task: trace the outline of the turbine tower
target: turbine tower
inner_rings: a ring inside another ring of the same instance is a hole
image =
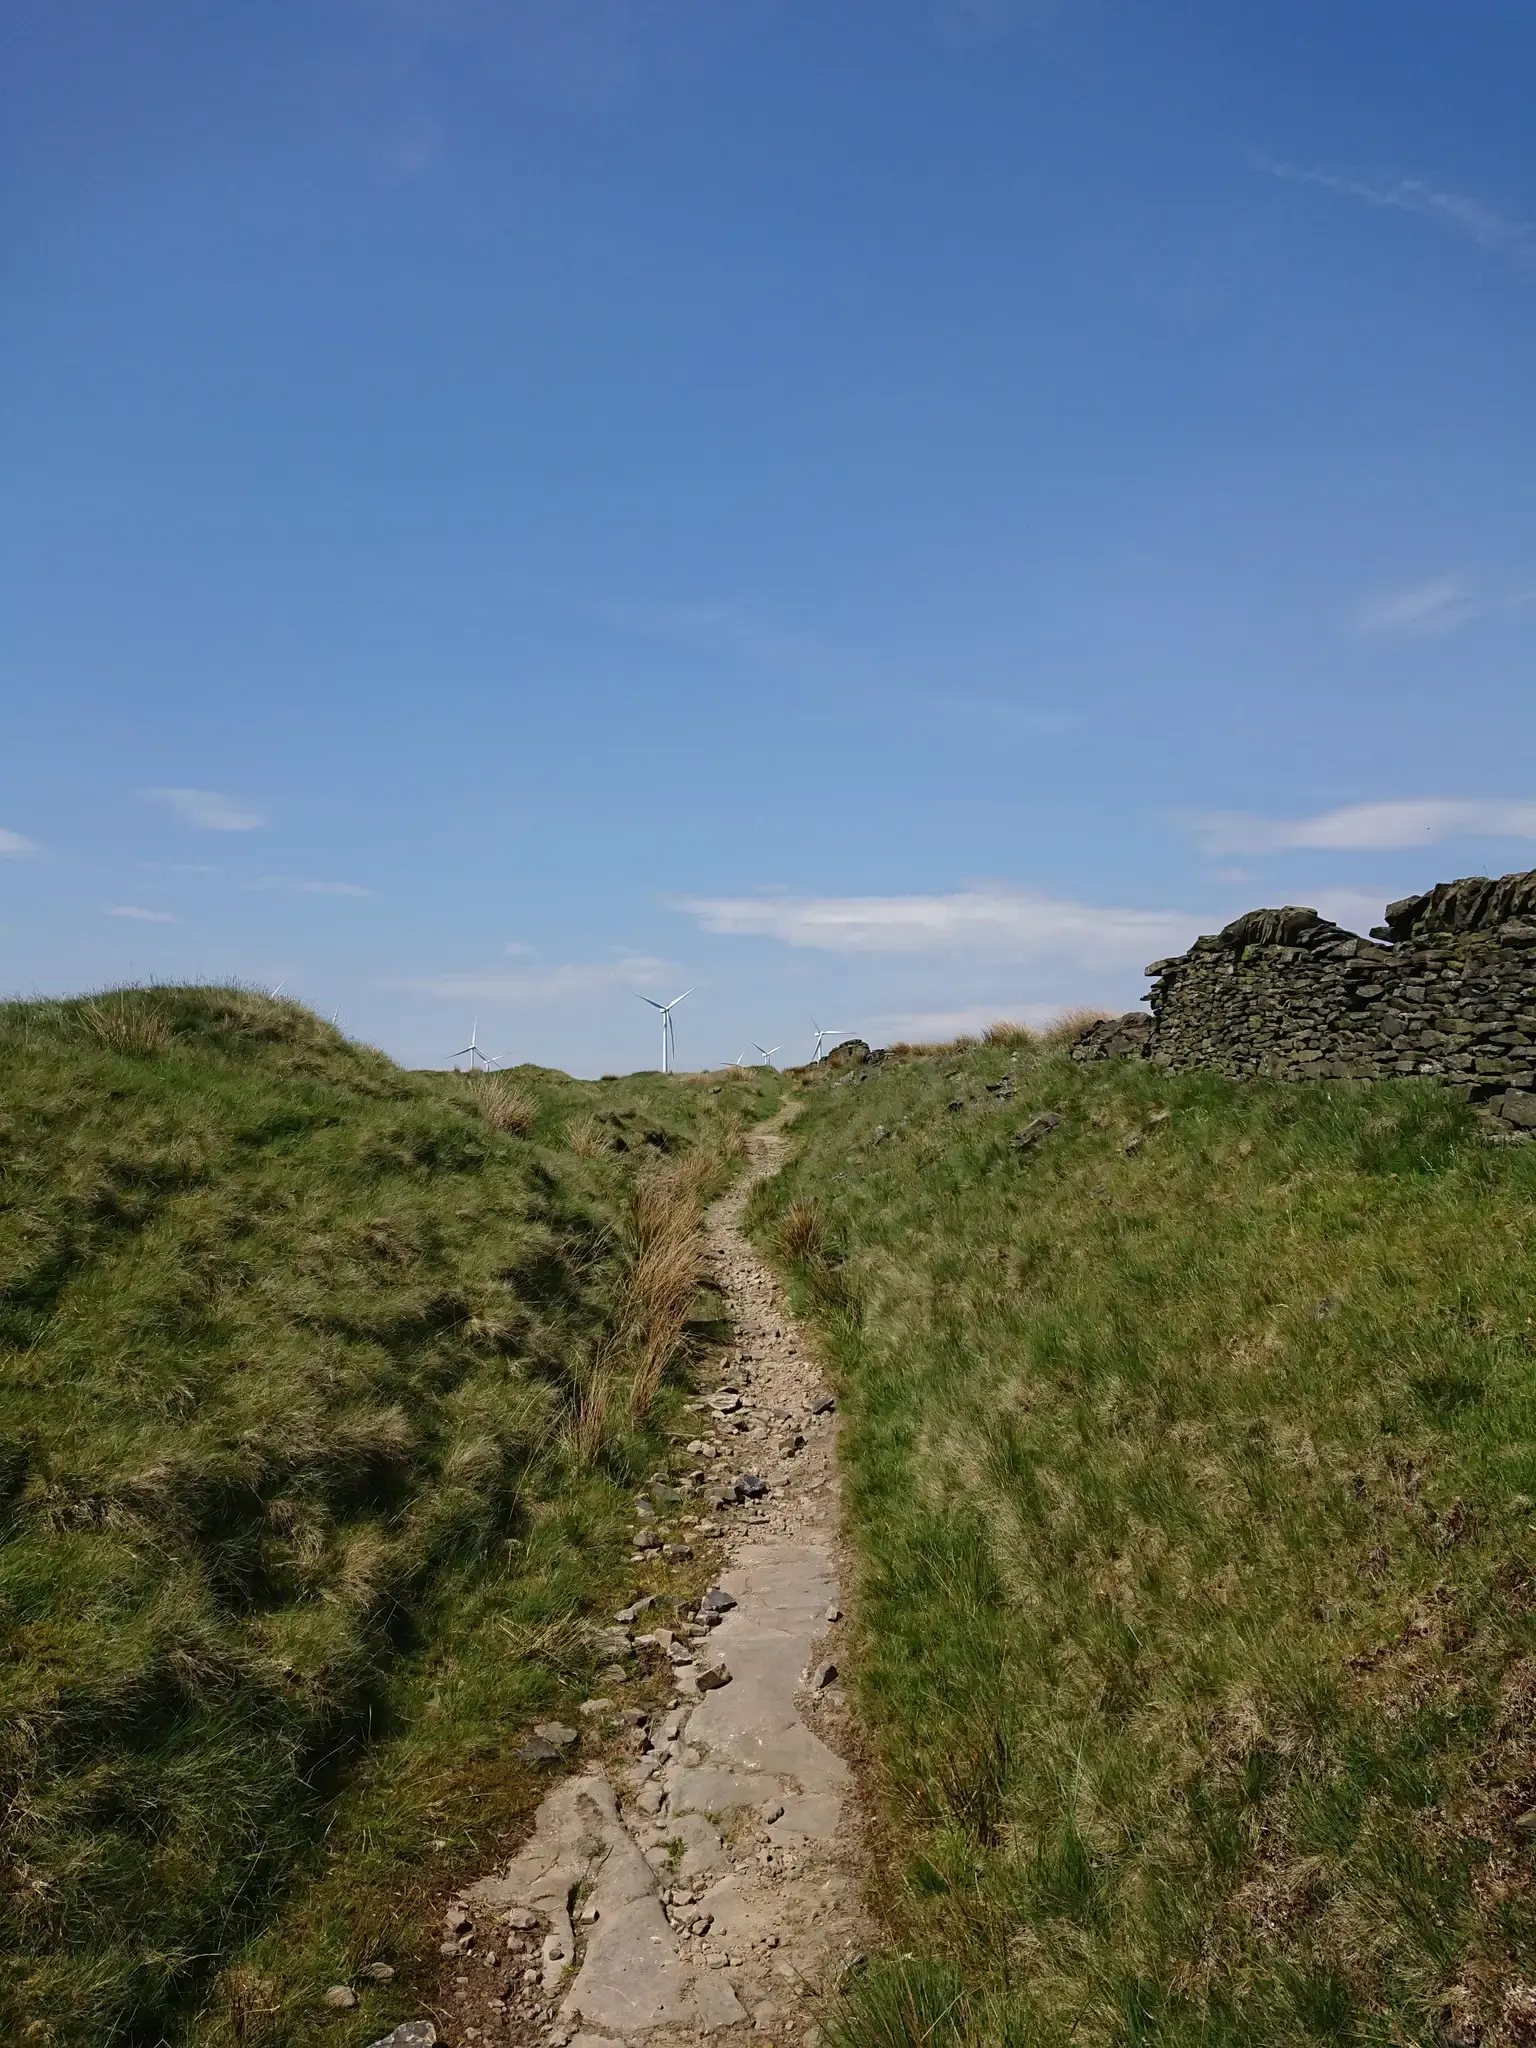
[[[662,1058],[662,1073],[671,1073],[675,1056],[675,1045],[671,1013],[680,1002],[696,990],[691,988],[665,1004],[642,995],[638,998],[659,1012],[661,1020]]]
[[[458,1050],[453,1056],[455,1061],[467,1055],[469,1059],[469,1072],[474,1073],[477,1069],[477,1064],[487,1072],[491,1071],[496,1063],[486,1056],[478,1045],[478,1020],[474,1019],[472,1026],[471,1040],[467,1046]]]
[[[841,1027],[821,1027],[816,1024],[816,1020],[812,1017],[812,1022],[815,1033],[815,1043],[813,1053],[813,1063],[819,1062],[823,1055],[823,1048],[827,1039],[838,1035]]]
[[[773,1063],[773,1055],[783,1047],[777,1045],[772,1048],[764,1048],[754,1040],[752,1043],[755,1048],[762,1056],[765,1065],[772,1067]]]

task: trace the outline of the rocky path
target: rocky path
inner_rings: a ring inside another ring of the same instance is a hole
[[[649,1714],[622,1702],[623,1661],[611,1667],[613,1697],[586,1703],[588,1722],[628,1728],[605,1762],[577,1770],[543,1800],[532,1837],[510,1864],[467,1888],[451,1905],[445,1952],[463,1957],[452,1986],[463,2021],[453,2040],[546,2048],[667,2048],[742,2031],[773,2045],[816,2041],[818,2004],[864,1941],[849,1769],[838,1753],[845,1710],[836,1671],[838,1637],[836,1420],[832,1402],[784,1307],[777,1283],[742,1234],[741,1213],[753,1183],[779,1166],[787,1141],[778,1120],[750,1135],[750,1169],[708,1214],[708,1265],[727,1302],[735,1339],[720,1366],[721,1385],[698,1404],[698,1435],[679,1451],[688,1463],[667,1549],[719,1556],[708,1590],[677,1613],[663,1600],[641,1598],[615,1618],[615,1655],[664,1652],[671,1665],[671,1704]],[[660,1550],[664,1509],[638,1502],[637,1577]],[[541,1738],[562,1744],[573,1731],[548,1727]]]

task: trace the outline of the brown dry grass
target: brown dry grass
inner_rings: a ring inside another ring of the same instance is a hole
[[[636,1427],[646,1419],[667,1373],[682,1348],[685,1330],[703,1275],[703,1208],[708,1192],[740,1147],[740,1133],[732,1126],[716,1146],[649,1169],[636,1182],[631,1197],[622,1270],[614,1291],[608,1328],[594,1346],[583,1371],[576,1413],[566,1434],[569,1447],[577,1461],[588,1466],[599,1457],[615,1426]]]
[[[999,1019],[985,1029],[981,1041],[989,1047],[1020,1048],[1034,1046],[1037,1034],[1027,1025],[1016,1020]]]
[[[481,1115],[496,1128],[511,1135],[524,1136],[531,1130],[538,1115],[539,1103],[530,1092],[503,1076],[482,1074],[472,1082],[472,1096]]]
[[[566,1142],[569,1149],[585,1159],[602,1157],[610,1148],[610,1139],[598,1117],[592,1114],[586,1114],[572,1119],[566,1127]]]
[[[106,1050],[150,1057],[168,1050],[174,1036],[170,1019],[146,992],[132,989],[119,991],[91,999],[81,1007],[78,1022],[84,1033]]]
[[[823,1249],[823,1234],[820,1215],[813,1203],[802,1200],[793,1203],[787,1211],[778,1229],[776,1240],[780,1255],[790,1264],[806,1264],[820,1255]]]
[[[1039,1041],[1044,1048],[1053,1049],[1072,1043],[1090,1026],[1105,1019],[1110,1013],[1098,1008],[1081,1006],[1067,1009],[1049,1023],[1038,1035]]]

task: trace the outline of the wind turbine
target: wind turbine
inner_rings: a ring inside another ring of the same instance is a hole
[[[773,1064],[773,1055],[783,1047],[777,1045],[772,1048],[764,1048],[754,1040],[752,1043],[755,1048],[763,1057],[764,1064],[771,1068]]]
[[[452,1057],[456,1060],[467,1055],[469,1059],[469,1072],[474,1073],[477,1069],[477,1064],[487,1072],[491,1071],[496,1063],[486,1056],[478,1045],[478,1020],[474,1019],[472,1026],[471,1040],[467,1046],[458,1050]]]
[[[641,994],[638,998],[659,1012],[661,1019],[662,1051],[662,1073],[671,1073],[675,1050],[671,1011],[696,989],[690,988],[665,1005]]]
[[[824,1044],[827,1039],[837,1035],[841,1027],[821,1027],[816,1024],[816,1020],[812,1017],[812,1022],[815,1033],[815,1044],[813,1052],[813,1063],[819,1062],[822,1057]]]

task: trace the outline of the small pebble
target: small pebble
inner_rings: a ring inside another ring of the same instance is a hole
[[[324,2004],[329,2008],[340,2010],[349,2010],[355,2008],[358,2003],[358,1995],[351,1987],[344,1985],[334,1985],[324,1993]]]

